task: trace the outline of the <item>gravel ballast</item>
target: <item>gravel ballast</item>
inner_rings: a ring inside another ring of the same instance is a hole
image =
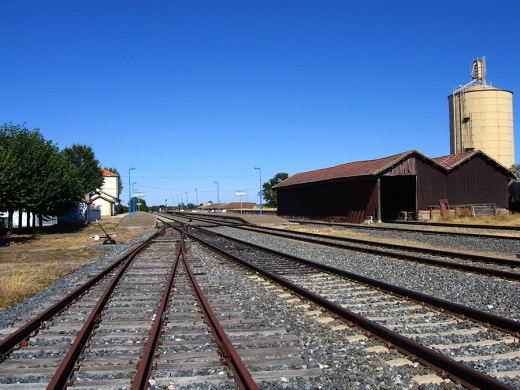
[[[49,307],[57,301],[84,283],[92,276],[104,269],[114,262],[124,253],[131,248],[154,234],[156,231],[152,231],[126,243],[111,246],[112,250],[100,257],[98,261],[88,264],[73,272],[57,280],[50,285],[49,288],[33,296],[26,299],[15,306],[4,311],[0,312],[0,329],[21,321],[24,323],[28,321],[44,308]],[[103,246],[104,250],[108,247]]]
[[[230,228],[222,227],[213,229],[219,233],[270,248],[279,251],[337,267],[372,278],[408,288],[505,317],[520,321],[520,284],[499,279],[456,271],[444,270],[440,268],[356,252],[304,243]],[[474,246],[469,249],[466,244],[465,249],[477,250]],[[451,240],[460,240],[456,236]]]
[[[209,271],[206,277],[209,282],[228,286],[234,293],[243,311],[251,316],[269,319],[269,323],[276,326],[285,326],[287,331],[297,335],[301,339],[300,351],[309,366],[322,368],[323,377],[315,379],[305,379],[263,383],[261,388],[311,389],[315,388],[332,389],[342,388],[361,389],[393,389],[397,388],[420,389],[453,389],[462,387],[451,382],[439,385],[429,384],[419,385],[413,377],[430,372],[419,364],[390,368],[379,354],[366,352],[366,348],[378,343],[372,339],[361,342],[351,342],[346,338],[358,331],[352,330],[337,332],[331,331],[330,326],[317,322],[286,302],[275,293],[252,283],[233,271],[223,262],[215,259],[203,248],[193,244],[193,254],[203,261]],[[414,264],[382,257],[324,247],[228,228],[216,228],[218,232],[247,241],[384,281],[397,284],[415,290],[516,320],[520,320],[520,285],[496,278],[482,277],[472,274],[443,270],[439,268]],[[90,264],[52,284],[49,289],[24,301],[17,306],[0,313],[0,328],[15,322],[26,321],[36,312],[50,305],[85,281],[89,276],[111,264],[123,253],[150,235],[144,235],[126,244],[114,246],[112,251],[102,256],[98,262]],[[468,243],[446,241],[443,245],[465,249],[478,250],[474,246],[467,248]],[[394,358],[403,357],[395,351],[390,351]],[[498,352],[499,347],[490,347],[490,353]],[[489,251],[490,246],[487,242],[482,245]],[[519,384],[512,382],[513,388]],[[454,236],[451,240],[460,240]]]

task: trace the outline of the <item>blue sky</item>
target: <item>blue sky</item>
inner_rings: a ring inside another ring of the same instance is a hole
[[[116,167],[123,178],[122,202],[128,202],[129,167],[136,190],[145,193],[148,206],[187,199],[194,204],[197,188],[199,201],[217,201],[217,183],[220,202],[239,201],[234,192],[247,191],[244,201],[258,201],[260,167],[263,183],[281,171],[293,174],[355,161],[379,158],[415,149],[433,158],[449,154],[448,97],[456,86],[469,82],[472,60],[486,55],[488,83],[514,92],[514,118],[520,118],[516,95],[520,90],[520,1],[468,1],[335,1],[277,0],[181,1],[81,0],[51,1],[4,0],[0,4],[1,86],[0,123],[24,124],[29,129],[39,128],[45,138],[64,148],[74,143],[91,145],[102,167]]]

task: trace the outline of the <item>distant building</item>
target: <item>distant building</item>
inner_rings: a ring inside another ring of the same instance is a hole
[[[95,191],[94,195],[90,196],[90,202],[92,203],[101,210],[101,216],[110,216],[115,215],[116,211],[116,205],[119,201],[119,175],[116,174],[105,169],[102,169],[104,180],[103,184],[101,188]]]
[[[259,205],[255,203],[251,202],[239,202],[221,203],[220,205],[216,203],[207,202],[198,208],[200,212],[216,212],[220,209],[220,212],[231,212],[240,213],[242,209],[244,212],[254,210],[258,213]]]
[[[102,168],[104,179],[102,187],[93,192],[94,195],[86,194],[84,199],[81,200],[74,209],[70,210],[67,214],[58,217],[58,224],[77,225],[84,225],[100,219],[104,216],[110,216],[115,214],[115,209],[116,205],[119,201],[118,197],[119,193],[119,175]]]

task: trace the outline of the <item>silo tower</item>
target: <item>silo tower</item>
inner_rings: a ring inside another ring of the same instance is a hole
[[[450,154],[461,153],[479,149],[509,169],[515,163],[514,146],[513,109],[512,92],[495,88],[486,82],[486,64],[485,57],[474,59],[471,71],[472,81],[465,85],[455,89],[452,95],[448,96],[449,102],[450,124]]]

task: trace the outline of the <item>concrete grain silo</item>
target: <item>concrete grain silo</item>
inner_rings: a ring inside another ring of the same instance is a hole
[[[485,77],[486,71],[485,57],[474,60],[471,75],[473,81],[455,90],[449,97],[450,129],[450,154],[456,154],[476,150],[480,150],[508,168],[515,164],[514,147],[513,104],[512,99],[513,95],[511,91],[498,89],[486,83]]]

